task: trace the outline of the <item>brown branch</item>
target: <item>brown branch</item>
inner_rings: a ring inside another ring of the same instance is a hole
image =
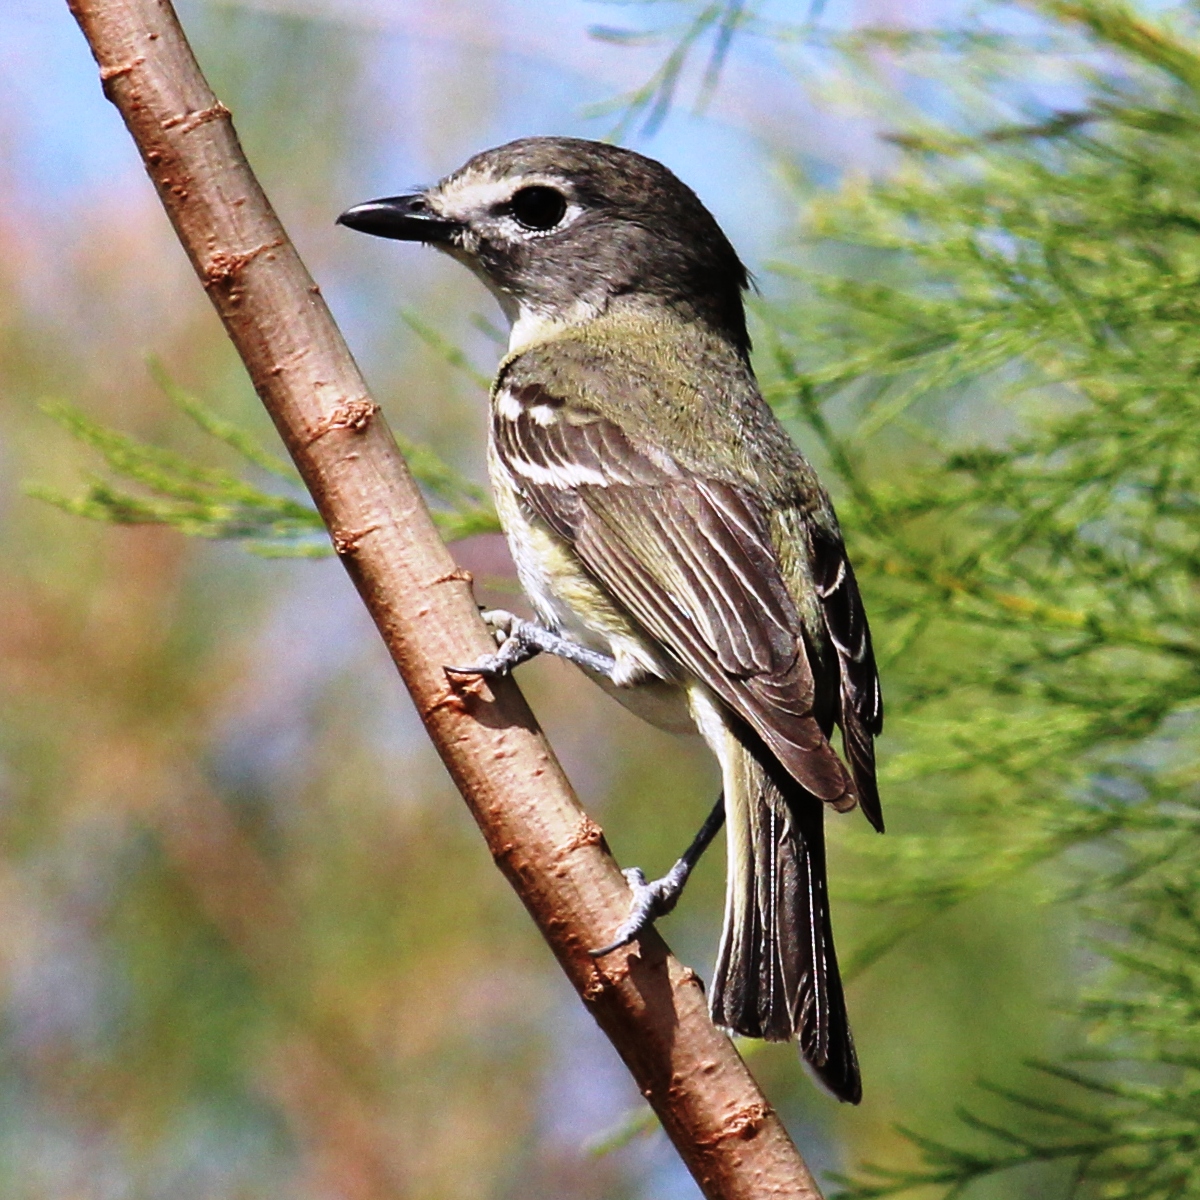
[[[174,227],[328,526],[334,544],[372,615],[443,760],[477,821],[495,860],[514,886],[584,1002],[619,1052],[706,1196],[727,1200],[775,1197],[820,1200],[815,1182],[729,1040],[711,1025],[697,975],[676,961],[655,934],[597,964],[586,951],[605,942],[626,914],[630,897],[597,825],[584,813],[516,687],[510,682],[458,691],[450,689],[442,664],[469,661],[493,648],[465,580],[438,537],[422,498],[319,293],[244,159],[228,113],[210,92],[167,0],[73,0],[71,6],[99,64],[104,91],[122,113]]]

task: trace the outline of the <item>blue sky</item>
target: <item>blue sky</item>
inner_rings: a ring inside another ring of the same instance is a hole
[[[439,175],[482,146],[533,133],[604,136],[613,118],[588,118],[584,108],[642,83],[662,58],[664,46],[614,47],[587,36],[590,24],[624,25],[652,19],[640,9],[573,0],[566,3],[424,4],[393,6],[380,0],[255,1],[242,7],[318,13],[366,39],[380,85],[379,104],[411,108],[411,88],[432,86],[428,72],[395,69],[395,65],[441,59],[448,65],[468,63],[473,54],[490,60],[502,83],[487,128],[437,146],[422,130],[384,150],[367,171],[366,188],[393,189]],[[100,189],[141,185],[141,168],[114,110],[101,97],[94,65],[65,4],[50,0],[8,0],[0,9],[0,146],[27,202],[43,213],[83,204]],[[690,113],[695,78],[681,92],[682,106],[653,137],[631,135],[628,143],[665,161],[701,193],[751,262],[767,255],[785,217],[773,184],[768,129],[791,114],[791,144],[809,144],[816,159],[845,156],[848,136],[861,141],[864,132],[797,100],[795,82],[767,47],[747,38],[729,63],[727,83],[701,118]],[[183,5],[184,22],[198,6]],[[661,20],[671,20],[671,6],[664,6]],[[452,76],[440,82],[452,92]]]

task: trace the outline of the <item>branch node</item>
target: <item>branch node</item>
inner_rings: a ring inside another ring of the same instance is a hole
[[[459,581],[464,582],[469,585],[473,584],[474,578],[471,572],[462,567],[458,567],[453,570],[445,574],[438,576],[431,580],[427,586],[434,586],[455,581]]]
[[[443,666],[443,671],[451,690],[463,705],[460,711],[467,712],[465,697],[485,697],[488,680],[480,674],[462,675],[458,674],[451,668]],[[498,762],[509,755],[503,749],[496,749],[491,756]]]
[[[262,254],[285,245],[284,239],[280,238],[263,243],[248,250],[239,252],[225,251],[218,251],[203,269],[202,282],[206,290],[226,285],[254,259]],[[172,190],[182,198],[186,196],[186,190],[177,185]],[[237,288],[231,288],[229,293],[232,300],[240,299]],[[166,186],[170,182],[164,180],[162,185]]]
[[[133,59],[120,64],[101,68],[99,74],[102,85],[106,85],[111,81],[125,74],[130,73],[145,62],[144,56],[138,56]]]
[[[350,554],[356,551],[361,541],[371,533],[381,529],[380,524],[372,524],[361,530],[348,532],[336,532],[331,534],[332,543],[336,553],[340,556]]]
[[[602,828],[587,814],[583,813],[576,831],[557,853],[556,860],[561,860],[576,850],[585,846],[601,844],[604,837]]]
[[[609,982],[604,973],[597,969],[587,984],[582,988],[581,997],[586,1004],[594,1004],[601,998],[609,986]]]
[[[628,980],[631,974],[632,966],[635,962],[644,962],[640,946],[633,944],[601,961],[588,955],[592,968],[591,980],[584,989],[584,999],[597,1000],[607,990],[618,987]]]
[[[161,122],[161,127],[164,131],[176,128],[183,133],[189,132],[210,121],[230,116],[230,110],[218,101],[209,107],[191,112],[183,113],[167,118]]]
[[[451,687],[444,692],[440,694],[429,704],[421,709],[422,718],[427,720],[440,709],[448,709],[456,713],[465,714],[468,710],[464,697],[459,690]]]
[[[722,1130],[707,1138],[701,1139],[701,1145],[714,1146],[723,1141],[733,1139],[744,1141],[749,1141],[756,1137],[763,1126],[774,1113],[770,1106],[764,1103],[755,1103],[734,1111],[728,1118]]]
[[[336,429],[349,429],[355,432],[363,432],[380,410],[379,405],[367,400],[358,399],[345,402],[337,406],[317,422],[304,443],[306,449],[330,432]]]

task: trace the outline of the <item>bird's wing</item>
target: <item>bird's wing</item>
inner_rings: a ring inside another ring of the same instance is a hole
[[[883,731],[882,697],[867,619],[854,573],[840,537],[811,521],[805,523],[811,567],[827,633],[837,655],[839,670],[839,724],[842,728],[844,753],[851,769],[862,810],[877,831],[883,832],[884,825],[875,772],[874,738]]]
[[[666,647],[680,665],[703,682],[763,739],[787,771],[812,794],[841,808],[854,806],[855,785],[813,716],[814,684],[800,615],[783,579],[764,510],[744,489],[685,470],[664,452],[636,447],[617,424],[590,408],[560,398],[538,383],[501,389],[492,410],[495,454],[518,492],[538,517],[571,546],[584,566],[651,637]],[[841,593],[835,586],[826,599],[836,607]]]

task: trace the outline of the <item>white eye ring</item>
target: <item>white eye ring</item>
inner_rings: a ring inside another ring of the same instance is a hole
[[[513,240],[531,241],[547,238],[559,233],[573,223],[585,211],[583,206],[569,202],[565,213],[556,225],[546,230],[530,228],[519,221],[511,212],[503,211],[497,215],[500,227],[505,236]]]
[[[549,233],[561,225],[569,210],[568,200],[559,189],[543,184],[531,184],[516,191],[505,206],[507,215],[511,215],[522,228],[530,232]]]

